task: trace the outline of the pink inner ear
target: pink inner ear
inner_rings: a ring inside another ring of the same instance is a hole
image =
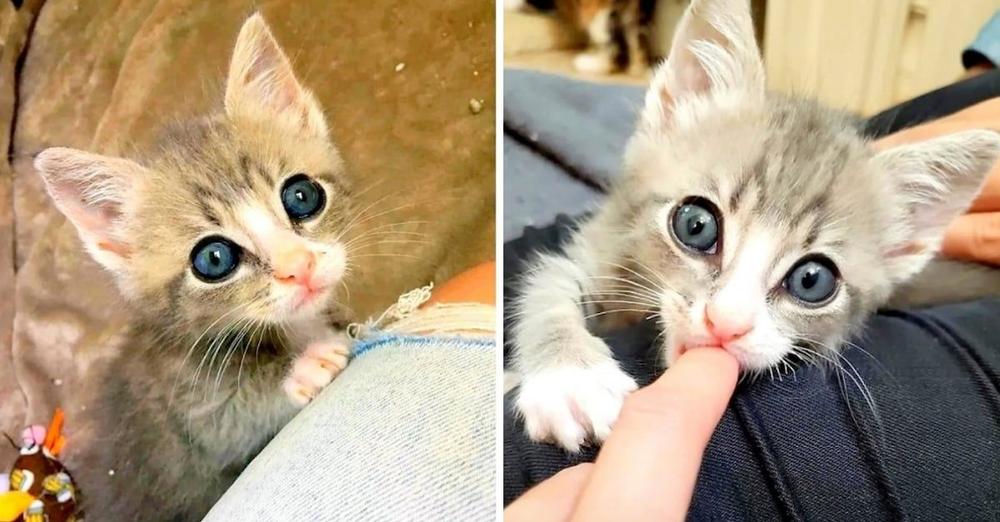
[[[119,205],[110,201],[105,201],[89,204],[85,200],[83,193],[83,188],[79,182],[71,181],[52,181],[53,198],[62,203],[63,211],[70,220],[79,227],[99,235],[107,233],[115,220],[120,218],[121,210]]]
[[[132,250],[123,244],[112,242],[102,241],[97,243],[97,247],[102,250],[110,252],[126,259],[130,257]]]
[[[285,74],[287,66],[279,50],[271,45],[268,45],[257,53],[244,78],[244,85],[253,86],[257,91],[256,95],[275,110],[283,111],[293,106],[300,95],[296,82]]]
[[[925,251],[925,246],[916,242],[910,242],[886,251],[884,256],[891,258],[916,255]]]

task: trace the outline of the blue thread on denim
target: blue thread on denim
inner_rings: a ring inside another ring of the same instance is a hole
[[[462,348],[490,348],[495,345],[492,339],[473,339],[455,336],[426,336],[406,335],[386,334],[358,342],[353,348],[353,356],[357,357],[371,350],[390,344],[405,344],[411,346],[445,345]]]

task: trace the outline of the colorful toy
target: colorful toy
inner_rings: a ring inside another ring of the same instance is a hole
[[[71,476],[57,459],[67,441],[61,434],[64,417],[63,411],[57,408],[48,428],[38,425],[26,428],[22,434],[22,444],[9,476],[0,475],[0,487],[6,479],[8,492],[0,494],[0,522],[82,522],[82,516],[77,510],[77,491]],[[17,449],[17,444],[11,439],[11,443]]]

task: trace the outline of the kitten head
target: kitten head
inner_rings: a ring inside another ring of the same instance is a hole
[[[56,205],[76,228],[88,252],[112,273],[124,295],[137,303],[137,312],[190,324],[216,321],[221,326],[240,320],[280,324],[313,317],[325,309],[347,269],[347,251],[341,238],[349,226],[347,215],[351,195],[344,177],[341,158],[329,139],[323,113],[311,92],[297,81],[290,64],[260,15],[254,15],[242,27],[232,56],[222,114],[181,125],[167,132],[152,154],[140,162],[64,148],[50,148],[37,155],[36,164]]]
[[[754,38],[748,3],[744,0],[695,0],[680,22],[668,60],[656,71],[636,133],[626,149],[626,180],[618,192],[634,221],[631,252],[633,268],[653,274],[643,285],[656,284],[661,318],[667,326],[665,347],[668,363],[692,346],[722,346],[736,355],[745,369],[764,370],[794,353],[809,359],[834,359],[833,351],[871,311],[885,302],[893,288],[919,271],[936,253],[948,223],[967,208],[1000,152],[1000,139],[992,131],[970,131],[878,152],[860,137],[849,118],[814,104],[765,92],[764,70]]]

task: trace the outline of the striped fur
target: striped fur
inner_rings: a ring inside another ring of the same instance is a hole
[[[790,371],[793,361],[835,362],[842,342],[859,328],[866,316],[887,301],[895,288],[920,272],[933,258],[948,222],[967,208],[1000,152],[1000,139],[991,131],[971,131],[877,153],[856,131],[853,119],[809,101],[766,92],[763,67],[754,40],[748,3],[741,0],[695,0],[681,21],[668,61],[655,73],[637,129],[625,153],[625,176],[596,215],[582,226],[563,256],[542,255],[524,281],[514,329],[515,367],[523,376],[517,403],[530,436],[575,450],[588,440],[602,440],[634,383],[618,369],[607,346],[590,332],[603,317],[652,316],[660,322],[663,365],[676,360],[682,348],[718,342],[708,335],[706,309],[752,318],[751,332],[723,346],[738,359],[744,372]],[[722,229],[718,255],[696,255],[678,245],[667,228],[673,208],[694,195],[709,200],[719,209]],[[839,288],[830,301],[818,306],[808,306],[790,296],[781,283],[796,263],[809,255],[823,255],[834,262],[840,274]],[[994,271],[992,286],[980,286],[980,293],[1000,293]]]
[[[75,441],[68,463],[78,480],[87,517],[99,520],[199,520],[249,461],[301,406],[293,392],[299,383],[321,388],[347,363],[347,339],[337,331],[351,319],[341,305],[340,285],[352,237],[361,235],[351,189],[341,157],[329,139],[322,111],[312,94],[295,79],[291,65],[258,14],[246,21],[234,50],[222,113],[167,127],[157,145],[134,161],[62,148],[44,150],[35,161],[56,204],[76,228],[86,249],[112,274],[131,307],[133,322],[120,354],[88,391],[87,416],[76,418],[86,426]],[[291,286],[277,281],[273,246],[295,243],[317,253],[314,275],[330,282],[328,292],[306,305],[290,306]],[[220,234],[242,247],[244,255],[232,278],[209,284],[192,275],[190,254],[199,239]],[[326,190],[326,207],[314,218],[299,223],[289,220],[279,196],[284,181],[298,173],[306,173]]]

